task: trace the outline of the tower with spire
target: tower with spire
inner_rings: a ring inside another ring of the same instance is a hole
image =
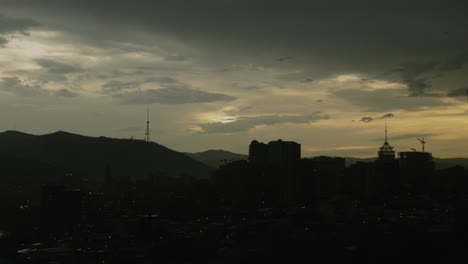
[[[147,109],[147,120],[146,124],[147,123],[145,135],[145,141],[149,143],[150,141],[150,132],[149,123],[150,125],[149,116],[149,109]]]
[[[392,146],[390,145],[388,141],[387,122],[385,122],[385,141],[383,145],[380,148],[378,152],[378,160],[383,161],[394,161],[395,159],[395,151],[394,151]]]

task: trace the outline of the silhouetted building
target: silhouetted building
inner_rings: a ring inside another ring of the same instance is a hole
[[[261,143],[256,140],[254,140],[250,143],[249,148],[249,162],[254,163],[262,163],[267,161],[267,146],[265,143]]]
[[[398,187],[399,177],[399,170],[398,161],[396,160],[394,148],[389,144],[388,139],[387,125],[385,122],[385,140],[383,144],[380,148],[378,152],[378,158],[375,162],[374,171],[373,176],[369,178],[367,182],[368,189],[367,195],[373,199],[378,198],[390,197],[395,191]]]
[[[267,160],[269,162],[275,163],[290,164],[300,161],[301,157],[301,145],[295,142],[291,141],[282,141],[280,138],[276,141],[272,141],[268,143]]]
[[[359,162],[350,166],[347,172],[347,176],[344,182],[346,192],[351,195],[358,198],[375,199],[390,197],[398,187],[399,177],[399,164],[395,157],[395,151],[388,141],[388,137],[387,124],[385,124],[385,141],[378,151],[378,158],[373,162]]]
[[[376,169],[375,162],[358,162],[349,166],[346,172],[346,176],[344,181],[344,185],[346,193],[357,199],[365,199],[371,197],[376,191],[373,183],[376,173]]]
[[[330,198],[340,193],[345,169],[345,158],[319,156],[321,157],[307,158],[301,160],[301,175],[297,185],[298,192],[304,196],[305,200],[309,202],[311,198]]]
[[[295,142],[291,141],[284,141],[280,139],[276,141],[271,141],[267,144],[259,142],[256,140],[252,141],[249,147],[249,161],[253,163],[262,163],[266,162],[269,163],[288,164],[292,164],[301,160],[301,145]]]
[[[420,193],[426,191],[428,180],[434,175],[435,171],[435,165],[432,158],[432,154],[427,152],[420,152],[415,151],[411,152],[399,152],[399,162],[400,168],[403,184],[407,186],[410,192],[416,192]]]
[[[378,159],[379,161],[388,162],[393,162],[395,159],[395,151],[394,151],[392,146],[390,145],[388,141],[387,130],[387,126],[385,123],[385,141],[383,145],[380,148],[378,152]]]
[[[400,167],[403,169],[428,170],[433,170],[435,169],[435,165],[432,158],[432,154],[428,152],[423,152],[413,151],[411,152],[401,152],[399,153],[400,163]]]

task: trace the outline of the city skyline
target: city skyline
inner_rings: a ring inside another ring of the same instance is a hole
[[[156,1],[74,1],[55,1],[5,0],[0,5],[0,131],[15,130],[33,134],[43,134],[60,130],[84,135],[144,139],[147,108],[150,113],[151,140],[178,151],[195,152],[211,149],[221,149],[246,154],[248,143],[254,139],[266,142],[280,138],[301,143],[304,157],[324,155],[336,156],[375,157],[384,139],[384,120],[388,122],[388,140],[397,152],[422,149],[417,137],[427,139],[426,150],[436,157],[468,157],[468,133],[467,73],[468,51],[466,47],[468,18],[463,14],[467,4],[435,1],[397,1],[376,3],[372,1],[290,1],[199,1],[195,3]]]

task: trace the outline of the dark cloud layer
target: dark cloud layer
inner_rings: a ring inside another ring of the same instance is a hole
[[[461,70],[468,61],[468,53],[460,53],[453,57],[451,57],[445,60],[435,62],[413,63],[404,64],[399,68],[394,71],[400,73],[402,82],[408,85],[409,96],[444,96],[444,91],[438,87],[433,87],[432,83],[432,79],[439,77],[444,74],[449,72]]]
[[[81,72],[84,70],[82,68],[76,65],[72,65],[52,60],[48,59],[37,59],[36,62],[42,67],[48,71],[48,72],[56,74],[65,74]]]
[[[28,84],[16,77],[4,77],[0,83],[0,88],[1,90],[9,92],[19,96],[36,96],[47,95],[48,92],[41,87],[37,85],[34,85]]]
[[[300,124],[306,124],[329,118],[329,117],[320,113],[316,113],[311,115],[297,116],[291,116],[271,115],[267,116],[247,117],[243,117],[239,118],[235,121],[227,123],[217,122],[213,123],[199,124],[202,129],[204,134],[217,133],[230,133],[247,131],[258,126],[263,125],[272,125],[285,123]]]
[[[0,36],[0,47],[3,47],[8,41],[5,37]]]
[[[1,35],[5,34],[14,33],[18,32],[22,34],[27,34],[27,30],[31,28],[32,27],[39,26],[39,23],[31,19],[25,18],[18,18],[10,17],[0,13],[0,47],[5,45],[8,41],[4,36]]]
[[[136,0],[132,1],[122,0],[104,1],[84,0],[79,1],[71,0],[6,0],[1,3],[7,7],[47,14],[53,13],[64,19],[88,17],[119,28],[132,28],[169,35],[197,44],[206,45],[210,44],[208,48],[223,49],[227,46],[241,48],[288,50],[290,54],[277,54],[272,60],[280,59],[284,62],[290,62],[286,58],[301,58],[301,53],[331,55],[335,58],[341,56],[361,58],[361,52],[374,53],[367,48],[371,45],[376,53],[383,55],[439,52],[443,49],[457,50],[464,49],[466,27],[468,19],[465,14],[466,4],[462,1],[411,1],[397,0],[388,2],[365,0],[352,1],[324,0],[315,1],[299,0],[288,1],[276,0],[204,0],[194,1],[172,0]],[[74,28],[80,25],[71,23],[62,27]]]
[[[16,18],[7,16],[3,14],[0,14],[0,33],[6,33],[19,32],[25,34],[27,34],[27,30],[32,27],[41,25],[39,23],[31,19],[25,18]]]
[[[121,103],[128,104],[151,104],[155,103],[160,104],[179,104],[200,103],[204,103],[222,101],[232,101],[236,99],[236,97],[218,93],[211,93],[182,86],[178,87],[165,87],[157,89],[140,90],[112,95],[119,99]]]
[[[55,92],[56,97],[57,96],[70,98],[79,96],[78,95],[78,94],[68,89],[62,88],[64,89],[61,89]]]
[[[363,111],[370,112],[384,112],[400,110],[415,111],[426,109],[432,107],[443,106],[450,105],[443,101],[438,97],[410,97],[402,93],[402,90],[385,89],[374,91],[370,91],[354,89],[348,89],[350,90],[335,91],[334,96],[341,98],[359,108]]]
[[[126,82],[115,80],[110,80],[101,86],[101,91],[105,94],[117,94],[123,92],[127,90],[131,90],[136,88],[140,88],[141,82],[133,81],[126,81]]]
[[[101,86],[101,92],[105,94],[115,95],[124,92],[134,90],[139,90],[142,84],[152,83],[156,83],[164,87],[169,86],[169,87],[173,86],[180,87],[186,85],[173,78],[169,77],[151,77],[146,79],[137,81],[130,81],[110,80],[105,83]]]
[[[36,84],[32,84],[22,80],[16,77],[4,77],[0,82],[0,90],[8,92],[18,96],[30,97],[51,96],[56,96],[70,98],[79,96],[78,94],[70,90],[65,88],[55,91],[45,89],[40,85]]]
[[[463,88],[456,89],[449,91],[447,95],[450,97],[451,97],[468,96],[468,87]]]
[[[236,97],[224,94],[207,92],[201,90],[195,89],[184,83],[180,82],[176,79],[162,76],[164,77],[152,77],[137,81],[127,81],[111,80],[105,83],[101,87],[101,92],[118,99],[122,104],[178,104],[205,103],[223,101],[229,102],[237,99]],[[159,85],[161,88],[143,89],[140,87],[145,84]]]
[[[315,71],[314,79],[338,72],[367,72],[376,74],[396,65],[402,65],[400,71],[402,80],[407,84],[411,95],[424,95],[432,89],[431,80],[422,75],[430,71],[446,72],[461,68],[467,60],[468,18],[465,13],[468,4],[462,1],[406,0],[384,1],[360,0],[355,1],[333,0],[320,0],[316,1],[300,0],[285,1],[279,0],[201,0],[197,1],[169,0],[116,0],[110,1],[76,0],[4,0],[1,4],[23,14],[46,18],[49,26],[69,32],[76,32],[94,43],[105,45],[115,42],[146,42],[138,39],[129,39],[127,32],[143,32],[151,36],[163,36],[178,40],[202,51],[203,59],[219,62],[219,56],[226,61],[243,59],[247,62],[287,67],[293,64],[307,66],[311,62],[323,64],[320,71]],[[177,54],[164,57],[170,61],[185,61],[189,56]],[[433,64],[434,57],[443,62]]]

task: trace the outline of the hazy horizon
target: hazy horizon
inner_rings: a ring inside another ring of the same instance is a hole
[[[235,154],[239,154],[248,156],[248,146],[251,141],[247,142],[245,150],[238,152],[227,149],[221,146],[209,149],[204,149],[192,151],[187,151],[183,149],[176,149],[153,140],[150,141],[164,146],[170,149],[177,151],[181,153],[192,153],[192,154],[209,151],[227,151]],[[11,132],[16,132],[23,133],[36,136],[42,136],[62,132],[83,136],[90,137],[104,137],[116,139],[126,139],[139,140],[144,141],[144,138],[134,138],[114,137],[103,135],[96,135],[98,136],[83,134],[75,133],[72,131],[65,131],[59,130],[46,133],[39,134],[29,133],[25,131],[13,130],[7,130],[3,131],[0,131],[0,133]],[[336,148],[336,153],[332,154],[318,153],[311,155],[306,155],[302,154],[302,158],[325,156],[338,157],[349,158],[368,159],[377,158],[377,155],[372,156],[352,156],[340,155],[340,150]],[[443,157],[435,155],[432,153],[435,158],[449,159],[450,158],[467,158],[465,157]],[[415,151],[412,149],[410,150],[396,150],[396,156],[399,152],[410,151]],[[271,139],[264,142],[274,141],[279,139]],[[414,149],[417,151],[421,151],[423,149]],[[376,147],[377,150],[380,146]]]

